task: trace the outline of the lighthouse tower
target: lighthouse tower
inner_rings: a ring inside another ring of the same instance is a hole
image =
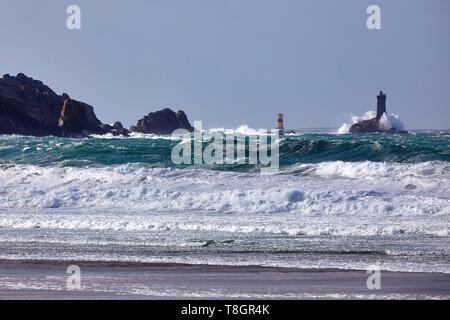
[[[284,127],[283,114],[279,113],[277,116],[277,131],[278,129],[280,134],[284,134]]]
[[[381,90],[379,94],[377,97],[377,114],[376,118],[378,122],[379,121],[383,114],[386,113],[386,96]]]

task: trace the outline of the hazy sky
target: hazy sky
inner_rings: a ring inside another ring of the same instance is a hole
[[[450,128],[450,0],[345,0],[341,1],[331,0],[176,0],[70,0],[0,0],[0,73],[16,74],[20,72],[41,80],[60,94],[65,91],[73,98],[93,105],[98,117],[106,124],[120,119],[127,127],[147,113],[166,107],[185,110],[190,120],[203,120],[205,128],[220,127],[235,128],[243,123],[256,128],[271,128],[275,126],[276,113],[284,112],[286,127],[293,128],[315,127],[338,127],[353,114],[361,114],[375,107],[377,92],[382,88],[388,95],[388,112],[399,114],[409,128]],[[366,26],[366,9],[371,3],[381,6],[382,30],[369,31]],[[72,4],[80,5],[82,15],[82,30],[66,29],[66,8]]]

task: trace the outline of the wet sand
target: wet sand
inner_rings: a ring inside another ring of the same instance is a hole
[[[410,273],[381,271],[381,290],[371,290],[367,289],[367,280],[370,275],[365,271],[355,270],[288,269],[282,268],[244,267],[164,264],[123,263],[42,261],[18,261],[0,260],[0,299],[450,299],[450,274],[434,273]],[[80,284],[82,289],[69,289],[66,282],[69,276],[66,272],[68,265],[78,265],[81,270]]]

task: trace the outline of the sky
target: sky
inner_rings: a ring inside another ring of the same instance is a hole
[[[254,128],[274,128],[277,113],[284,113],[286,128],[338,127],[352,116],[376,109],[376,94],[382,89],[387,95],[387,111],[399,115],[409,129],[430,128],[450,128],[450,0],[222,0],[70,0],[0,0],[0,73],[14,75],[20,72],[42,81],[58,93],[68,93],[72,98],[91,104],[101,122],[110,123],[120,119],[126,127],[132,125],[145,114],[167,107],[186,112],[190,121],[201,120],[204,128],[236,128],[244,123]],[[81,30],[68,30],[66,8],[73,3],[81,7]],[[381,10],[381,30],[369,30],[366,25],[368,5],[377,4]]]

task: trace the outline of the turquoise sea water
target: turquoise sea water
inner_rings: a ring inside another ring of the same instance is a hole
[[[31,164],[45,166],[64,165],[69,166],[100,165],[116,165],[134,163],[155,167],[174,167],[170,157],[172,148],[180,141],[166,137],[153,136],[137,136],[130,138],[94,138],[78,140],[52,137],[45,137],[41,138],[17,136],[4,136],[0,138],[0,163],[25,164]],[[329,161],[340,161],[351,162],[366,161],[396,163],[416,163],[430,161],[450,161],[450,133],[417,133],[405,135],[386,135],[380,134],[364,135],[305,134],[284,136],[280,145],[280,165],[285,166],[301,163],[317,163]],[[228,166],[223,170],[246,170],[241,166]],[[247,170],[251,170],[252,166],[245,166]]]

